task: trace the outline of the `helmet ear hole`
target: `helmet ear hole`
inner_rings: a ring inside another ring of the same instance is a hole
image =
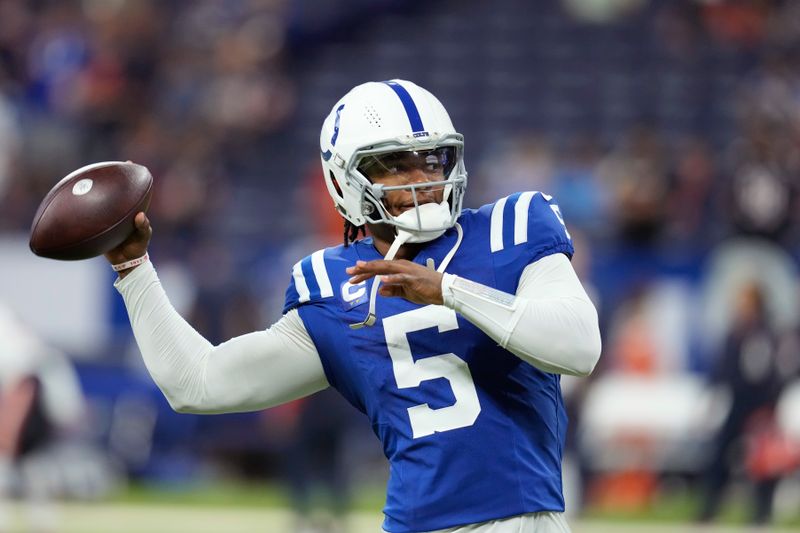
[[[343,193],[333,172],[329,170],[329,176],[330,180],[333,185],[340,200],[343,200]]]

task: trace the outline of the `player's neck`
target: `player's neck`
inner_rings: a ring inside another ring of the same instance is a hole
[[[393,259],[402,259],[413,260],[424,245],[423,243],[416,243],[414,244],[405,244],[399,248]],[[393,241],[388,242],[373,235],[373,243],[376,249],[380,254],[380,255],[385,257]]]
[[[369,232],[373,239],[373,245],[381,256],[385,257],[395,238],[395,233],[394,228],[386,225],[370,224],[368,226]],[[405,244],[401,246],[395,255],[394,259],[402,259],[413,260],[424,245],[424,243],[416,243],[414,244]]]

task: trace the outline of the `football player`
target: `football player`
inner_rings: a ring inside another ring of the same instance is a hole
[[[144,259],[152,232],[145,214],[136,215],[137,233],[106,256],[121,276],[115,284],[124,299],[146,366],[174,409],[181,412],[216,413],[264,409],[332,386],[369,418],[390,465],[383,529],[391,533],[446,531],[469,532],[569,532],[563,513],[561,459],[567,422],[560,390],[560,374],[589,375],[600,356],[600,338],[596,311],[569,262],[574,248],[556,202],[544,192],[517,193],[475,210],[461,210],[467,179],[463,157],[463,138],[454,128],[444,107],[430,92],[406,80],[359,84],[334,105],[321,130],[321,157],[326,183],[336,208],[345,220],[345,244],[316,251],[293,266],[282,318],[271,327],[213,346],[178,315],[164,294],[152,263]],[[357,239],[365,227],[372,237]]]

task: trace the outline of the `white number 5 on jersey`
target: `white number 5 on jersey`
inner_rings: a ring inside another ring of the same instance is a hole
[[[416,331],[437,326],[440,333],[456,329],[458,325],[455,311],[442,306],[431,305],[382,319],[388,350],[392,360],[394,374],[399,388],[418,387],[423,381],[440,378],[448,379],[456,401],[453,405],[437,409],[430,408],[427,403],[408,408],[410,423],[413,433],[413,438],[417,438],[473,425],[481,410],[477,392],[467,363],[452,352],[428,357],[415,361],[412,355],[407,334]]]

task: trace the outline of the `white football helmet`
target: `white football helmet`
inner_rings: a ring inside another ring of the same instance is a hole
[[[456,131],[444,106],[431,93],[411,82],[403,80],[391,80],[382,82],[369,82],[355,87],[335,104],[322,126],[320,141],[322,166],[327,187],[338,211],[356,227],[368,223],[385,223],[412,234],[408,242],[425,242],[435,239],[455,224],[460,212],[468,177],[463,162],[463,136]],[[366,163],[381,164],[381,157],[400,152],[423,161],[435,156],[443,171],[443,181],[394,186],[373,185],[364,169]],[[388,213],[382,201],[385,191],[400,189],[411,190],[415,207],[396,217]],[[443,204],[418,204],[416,189],[444,188]]]

